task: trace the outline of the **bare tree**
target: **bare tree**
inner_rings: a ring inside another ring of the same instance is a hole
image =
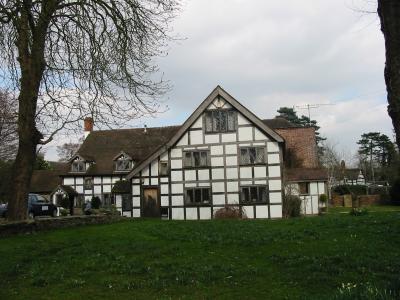
[[[17,151],[18,142],[17,127],[17,112],[16,99],[10,94],[4,91],[0,91],[0,160],[5,161],[14,159]]]
[[[82,140],[81,140],[77,143],[69,142],[59,146],[57,146],[57,152],[59,159],[59,161],[65,162],[69,160],[78,150],[82,143]]]
[[[155,57],[166,54],[168,42],[172,39],[170,25],[179,8],[179,0],[118,0],[112,1],[96,0],[0,0],[0,63],[3,81],[12,86],[18,93],[18,124],[19,146],[13,170],[13,185],[11,189],[12,200],[9,204],[9,218],[15,220],[26,218],[27,196],[37,145],[48,143],[59,130],[72,130],[77,122],[87,115],[93,117],[98,125],[110,126],[156,112],[160,107],[157,97],[163,94],[168,87],[162,79],[156,77],[158,69],[154,62]]]
[[[388,112],[393,124],[396,135],[396,142],[399,149],[400,147],[400,72],[399,74],[400,66],[400,2],[397,0],[378,0],[378,7],[377,11],[381,22],[381,29],[385,38],[386,58],[385,73],[384,71],[387,92],[388,106]]]

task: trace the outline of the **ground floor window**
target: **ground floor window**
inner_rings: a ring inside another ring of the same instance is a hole
[[[122,194],[122,210],[124,211],[128,211],[132,210],[133,206],[132,205],[132,198],[130,194]]]
[[[85,199],[83,194],[81,194],[75,197],[75,207],[82,207],[85,202]]]
[[[209,204],[211,203],[210,190],[209,188],[191,188],[186,190],[185,197],[185,203],[194,205],[197,204]]]
[[[299,189],[299,193],[300,195],[309,194],[309,183],[307,182],[300,182],[299,184],[298,182]]]
[[[241,203],[264,203],[268,202],[268,190],[267,186],[244,186],[246,187],[241,187],[241,197],[240,199]]]
[[[115,203],[114,198],[113,198],[111,193],[104,193],[102,199],[102,206],[105,207],[110,207],[111,205],[115,205]]]

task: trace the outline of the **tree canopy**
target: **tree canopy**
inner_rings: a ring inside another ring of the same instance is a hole
[[[170,23],[179,10],[179,0],[120,0],[116,1],[94,0],[0,0],[0,75],[2,84],[6,84],[18,97],[18,150],[13,168],[13,183],[11,191],[14,200],[9,204],[9,219],[17,220],[26,218],[27,194],[35,160],[37,144],[46,144],[61,130],[74,130],[80,120],[87,116],[91,116],[98,126],[120,125],[129,120],[157,112],[160,108],[158,97],[168,90],[168,85],[158,73],[158,68],[155,62],[155,58],[167,54],[168,44],[172,39]]]
[[[302,127],[312,127],[315,129],[316,141],[317,142],[319,155],[321,156],[323,149],[322,142],[326,140],[326,138],[321,136],[319,132],[320,127],[317,125],[317,121],[315,120],[310,120],[310,118],[304,115],[300,117],[298,116],[296,111],[292,108],[286,107],[281,107],[276,111],[280,114],[277,116],[283,118],[296,125]]]

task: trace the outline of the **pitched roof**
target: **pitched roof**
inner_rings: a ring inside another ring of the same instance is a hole
[[[328,174],[326,169],[318,168],[290,168],[285,170],[286,180],[290,182],[297,182],[306,181],[321,180],[325,181],[328,180]]]
[[[272,129],[278,129],[293,128],[297,128],[298,126],[281,117],[276,117],[273,119],[266,119],[262,120],[265,125]]]
[[[132,170],[127,177],[129,179],[133,177],[136,173],[144,168],[147,164],[158,156],[164,151],[175,145],[184,134],[189,128],[201,115],[207,108],[217,97],[221,97],[233,107],[237,110],[248,119],[254,123],[261,131],[267,135],[272,139],[278,142],[284,142],[283,138],[276,132],[268,126],[260,119],[254,114],[246,108],[228,93],[218,85],[198,107],[189,117],[179,129],[171,138],[170,140],[157,151],[156,151],[145,160],[135,167]]]
[[[39,193],[48,194],[52,192],[59,184],[61,184],[62,178],[61,180],[60,174],[64,172],[62,169],[62,171],[58,170],[34,170],[32,176],[29,191],[32,193]]]
[[[181,126],[170,126],[164,127],[147,128],[146,133],[143,128],[109,130],[95,131],[91,132],[77,152],[81,157],[91,157],[94,162],[90,167],[85,174],[90,175],[104,175],[116,173],[120,174],[121,172],[114,172],[114,158],[123,151],[131,157],[135,163],[139,163],[144,160],[161,146],[165,144],[178,131]]]

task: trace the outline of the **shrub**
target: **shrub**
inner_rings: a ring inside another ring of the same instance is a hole
[[[101,201],[99,197],[95,196],[93,198],[92,196],[91,203],[92,209],[99,209],[101,204]]]
[[[328,196],[325,194],[321,194],[319,197],[319,201],[322,203],[327,203],[328,199]]]
[[[283,215],[285,218],[294,217],[299,217],[301,213],[301,205],[302,201],[299,196],[293,195],[286,195],[283,200]]]
[[[216,219],[236,219],[247,218],[241,207],[235,206],[227,206],[226,204],[226,206],[216,211],[214,217]]]
[[[68,210],[66,209],[60,209],[60,216],[67,216],[68,214]]]
[[[65,209],[69,209],[70,207],[70,199],[67,197],[62,197],[59,202],[58,204],[63,208]]]
[[[350,194],[361,195],[365,195],[366,193],[366,186],[364,185],[339,185],[337,186],[336,186],[332,189],[334,193],[341,195]]]

